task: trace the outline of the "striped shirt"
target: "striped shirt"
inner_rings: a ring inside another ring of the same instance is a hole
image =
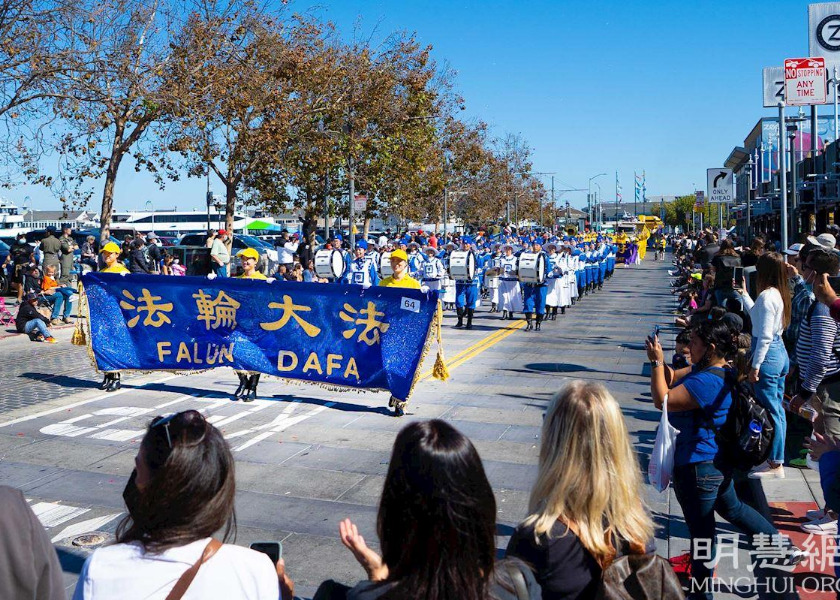
[[[791,363],[798,364],[796,349],[797,341],[800,336],[800,328],[807,316],[808,311],[815,300],[814,295],[805,282],[801,275],[797,275],[795,279],[791,279],[793,294],[791,306],[791,321],[785,333],[785,337],[793,347],[790,357]]]
[[[828,307],[822,303],[815,303],[810,315],[805,317],[801,323],[796,348],[800,373],[800,380],[803,390],[810,393],[814,393],[825,378],[840,373],[840,327],[836,321],[831,318]]]

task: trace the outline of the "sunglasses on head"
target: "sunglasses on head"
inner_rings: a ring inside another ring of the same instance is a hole
[[[197,441],[203,438],[207,423],[205,417],[199,412],[195,410],[188,410],[165,416],[159,416],[154,418],[149,429],[154,429],[160,427],[164,429],[169,448],[173,449],[172,438],[173,435],[178,436],[188,430],[195,430]],[[175,427],[174,432],[170,432],[170,427]]]

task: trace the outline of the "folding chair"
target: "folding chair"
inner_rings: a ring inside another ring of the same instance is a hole
[[[14,325],[15,321],[13,315],[8,309],[6,305],[6,300],[4,296],[0,296],[0,325],[7,326]]]

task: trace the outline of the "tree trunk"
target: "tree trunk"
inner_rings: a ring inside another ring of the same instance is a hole
[[[113,210],[114,191],[116,178],[123,154],[120,148],[123,141],[124,125],[118,122],[116,126],[114,140],[112,146],[112,150],[106,173],[105,182],[100,213],[100,242],[103,246],[110,240],[110,227]]]
[[[364,221],[363,235],[363,239],[367,240],[369,235],[371,219],[367,216]]]
[[[229,179],[226,185],[225,227],[228,234],[228,246],[232,246],[234,219],[234,215],[237,197],[236,190],[237,184]]]

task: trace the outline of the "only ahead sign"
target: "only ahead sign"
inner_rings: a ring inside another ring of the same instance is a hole
[[[788,105],[793,106],[813,105],[826,104],[826,76],[825,59],[821,57],[813,57],[811,58],[800,58],[788,59],[784,60],[785,90],[785,100]]]
[[[733,173],[732,169],[722,168],[712,168],[707,170],[707,185],[710,203],[731,203],[733,199]]]

